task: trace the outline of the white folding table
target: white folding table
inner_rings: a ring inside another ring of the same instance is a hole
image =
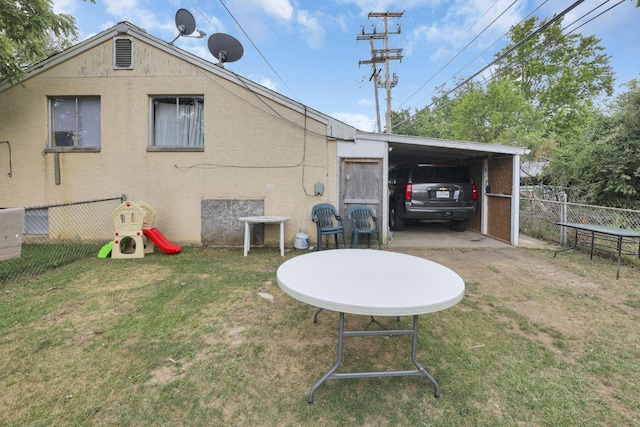
[[[284,256],[284,223],[289,220],[289,217],[283,216],[251,216],[247,217],[241,217],[237,219],[245,223],[244,236],[244,256],[246,257],[250,249],[250,232],[251,224],[280,224],[279,240],[279,244],[281,256]]]
[[[440,264],[421,258],[393,252],[364,249],[337,249],[335,250],[313,252],[298,256],[283,263],[277,270],[277,281],[282,290],[295,299],[320,308],[339,312],[338,356],[336,364],[314,384],[309,393],[308,402],[312,403],[315,390],[327,380],[336,379],[399,376],[424,376],[434,385],[436,398],[440,395],[439,383],[417,362],[416,353],[419,315],[436,312],[452,307],[463,299],[465,288],[464,282],[458,274]],[[415,370],[340,373],[336,372],[341,365],[344,337],[361,336],[386,336],[391,335],[412,335],[411,355]],[[344,313],[372,316],[413,316],[413,329],[344,331]]]

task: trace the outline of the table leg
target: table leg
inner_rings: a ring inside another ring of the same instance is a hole
[[[440,396],[440,390],[438,382],[426,370],[417,360],[416,354],[417,348],[418,322],[418,315],[413,316],[413,329],[403,330],[350,331],[344,331],[344,313],[340,313],[339,320],[338,351],[338,355],[337,360],[333,367],[316,382],[312,387],[308,396],[308,403],[313,403],[313,396],[318,387],[328,380],[333,379],[364,378],[389,377],[392,376],[424,376],[432,383],[435,389],[434,394],[436,398]],[[412,335],[412,344],[411,355],[413,364],[418,369],[414,370],[371,372],[336,373],[342,362],[344,336],[389,336],[391,335]]]
[[[620,270],[621,262],[622,242],[622,236],[619,236],[617,242],[618,259],[617,262],[617,274],[616,279],[619,279]]]
[[[284,222],[281,222],[280,225],[280,250],[281,256],[284,256]]]
[[[413,321],[412,347],[412,360],[414,364],[418,369],[418,372],[425,376],[434,386],[434,394],[436,398],[440,396],[440,388],[438,383],[435,379],[417,360],[416,354],[417,346],[418,324],[418,317],[419,316],[415,315]]]
[[[244,256],[246,257],[248,253],[250,245],[250,225],[248,221],[245,221],[245,225],[244,244]]]
[[[341,364],[343,352],[344,323],[344,313],[341,312],[339,315],[339,325],[338,348],[338,357],[336,362],[334,366],[314,384],[309,393],[308,398],[308,403],[313,403],[313,397],[315,392],[317,388],[334,374]]]
[[[578,243],[578,238],[579,236],[578,231],[577,229],[573,229],[575,230],[575,236],[574,245],[571,247],[562,249],[555,251],[554,255],[554,259],[558,253],[574,249],[577,247]]]

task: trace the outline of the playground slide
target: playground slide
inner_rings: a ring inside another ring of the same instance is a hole
[[[98,254],[98,258],[100,259],[104,259],[110,256],[114,243],[113,241],[110,241],[101,248]]]
[[[173,243],[168,240],[158,229],[154,228],[150,228],[148,229],[143,229],[144,234],[158,247],[163,251],[168,254],[178,254],[181,250],[181,246]]]

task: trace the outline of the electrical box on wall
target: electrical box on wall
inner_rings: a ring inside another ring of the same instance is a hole
[[[325,184],[318,182],[314,184],[314,194],[317,195],[322,195],[324,191],[324,185]]]

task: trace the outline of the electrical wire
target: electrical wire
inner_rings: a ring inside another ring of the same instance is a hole
[[[499,19],[510,9],[518,2],[515,0],[493,20],[479,33],[456,54],[444,65],[430,78],[422,85],[411,95],[404,101],[398,106],[400,107],[403,105],[409,100],[418,92],[421,90],[430,82],[442,71],[448,66],[459,56],[472,44],[485,32]]]
[[[274,68],[260,50],[239,22],[231,12],[226,5],[223,0],[219,0],[220,3],[225,9],[233,20],[250,42],[267,65],[278,78],[290,92],[298,102],[303,103],[299,99]]]
[[[487,9],[483,14],[479,16],[469,28],[460,36],[456,42],[457,43],[461,41],[475,26],[480,20],[482,18],[497,4],[499,0],[495,0]]]
[[[621,4],[625,2],[625,0],[621,0],[617,3],[588,20],[582,23],[578,26],[567,32],[569,28],[612,0],[605,0],[605,1],[584,14],[561,29],[558,36],[554,38],[545,40],[545,42],[541,43],[537,46],[533,47],[527,55],[505,65],[504,69],[510,69],[521,65],[527,61],[534,59],[537,54],[542,53],[542,50],[566,38],[577,30]],[[489,81],[494,80],[493,76]]]
[[[578,0],[558,14],[553,16],[550,20],[502,53],[489,63],[454,87],[429,104],[406,119],[396,125],[396,127],[405,123],[416,115],[430,107],[467,84],[476,77],[489,68],[503,59],[537,35],[543,32],[551,25],[562,18],[568,13],[585,1],[586,0]]]
[[[508,35],[508,31],[500,37],[494,42],[486,48],[479,54],[474,58],[453,74],[453,77],[449,78],[446,82],[450,81],[454,79],[456,75],[458,75],[471,64],[481,57]],[[518,25],[524,22],[549,1],[550,0],[545,0],[540,4],[522,19],[518,24]],[[435,90],[430,93],[414,104],[419,105],[435,93]],[[434,78],[430,78],[429,81],[430,81]],[[421,88],[427,84],[425,83]]]

